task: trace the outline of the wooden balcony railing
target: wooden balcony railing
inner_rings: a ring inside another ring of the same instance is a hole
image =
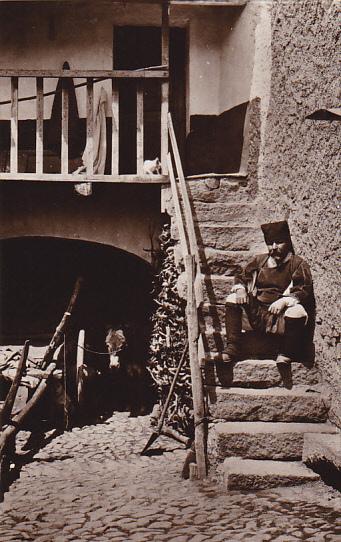
[[[10,104],[10,142],[8,151],[9,159],[5,169],[0,170],[0,180],[66,181],[79,182],[87,181],[128,182],[164,182],[168,180],[167,160],[168,146],[168,129],[167,125],[168,105],[168,70],[162,66],[157,69],[148,69],[132,71],[116,70],[89,70],[85,71],[77,70],[20,70],[0,70],[0,85],[4,78],[10,78],[11,84],[10,100],[1,103]],[[50,92],[44,93],[44,81],[48,78],[58,78],[65,82],[68,78],[85,79],[86,83],[74,86],[86,86],[86,146],[88,153],[87,169],[77,174],[70,172],[69,161],[69,141],[70,137],[69,114],[69,85],[62,84],[61,132],[60,149],[60,173],[49,173],[44,171],[44,98],[56,92]],[[160,141],[162,174],[143,175],[144,153],[144,128],[145,124],[144,113],[144,89],[146,80],[158,80],[161,86],[160,121]],[[119,100],[120,86],[118,82],[123,79],[136,81],[136,173],[120,175],[119,170],[120,136],[119,130],[120,120]],[[94,83],[111,79],[111,94],[108,98],[111,110],[111,145],[110,170],[102,174],[94,173],[93,167],[94,157]],[[18,162],[19,150],[18,125],[20,101],[36,100],[35,137],[35,171],[27,172],[19,171]],[[33,78],[36,83],[36,94],[32,96],[19,97],[18,90],[21,78]]]

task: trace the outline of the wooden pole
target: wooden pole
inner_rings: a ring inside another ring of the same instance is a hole
[[[169,109],[169,80],[162,82],[161,87],[161,156],[162,172],[165,176],[168,173],[167,168],[168,140],[168,134],[167,117]],[[162,60],[162,65],[167,65],[169,74],[169,1],[163,0],[162,7],[162,17],[161,38]]]
[[[48,379],[56,368],[56,363],[51,363],[47,368],[43,375],[41,380],[38,386],[30,400],[26,404],[20,412],[12,418],[9,425],[1,432],[0,437],[0,458],[6,452],[6,448],[11,439],[20,429],[20,427],[28,414],[37,403],[45,391],[47,386]]]
[[[36,125],[36,174],[43,174],[43,146],[44,108],[43,85],[43,78],[37,76],[36,83],[37,92],[36,111],[37,116]]]
[[[61,174],[68,174],[69,144],[69,88],[66,84],[66,80],[64,78],[62,81],[62,113],[61,136]]]
[[[144,149],[144,89],[143,85],[140,80],[137,84],[136,104],[137,106],[137,135],[136,142],[137,146],[136,155],[136,167],[137,175],[143,175]]]
[[[0,427],[4,426],[9,422],[15,400],[16,396],[21,380],[23,374],[25,370],[29,349],[29,341],[26,341],[23,349],[21,355],[19,363],[17,367],[16,373],[5,401],[2,408],[0,412]]]
[[[112,160],[111,171],[112,175],[119,175],[119,90],[117,81],[114,79],[112,79],[112,95],[111,99],[112,115]]]
[[[64,314],[58,326],[57,326],[53,336],[49,344],[40,365],[41,368],[47,367],[48,363],[52,360],[53,354],[57,347],[61,344],[63,336],[64,331],[68,320],[71,315],[79,294],[83,280],[81,277],[78,277],[67,309]]]
[[[11,116],[10,125],[11,135],[10,158],[10,173],[18,173],[18,77],[11,77]]]
[[[167,158],[167,162],[171,186],[172,195],[175,213],[176,223],[179,232],[179,236],[182,255],[183,259],[189,253],[187,239],[184,226],[178,192],[178,190],[174,174],[170,153],[168,153]]]
[[[204,393],[202,378],[198,357],[198,341],[199,333],[198,316],[195,298],[194,286],[195,268],[195,258],[192,254],[185,257],[185,266],[187,277],[187,320],[191,377],[194,415],[195,433],[195,447],[198,477],[200,480],[207,476],[206,446],[206,425]]]

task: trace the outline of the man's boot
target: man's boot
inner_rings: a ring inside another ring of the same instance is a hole
[[[281,352],[277,357],[276,361],[283,383],[286,388],[291,389],[293,385],[291,367],[291,363],[293,359],[298,359],[302,350],[302,345],[304,337],[305,331],[306,317],[298,318],[294,318],[286,316],[285,319],[285,329],[282,343]]]
[[[234,362],[238,360],[239,354],[242,326],[242,307],[236,304],[227,302],[225,308],[225,321],[226,331],[227,347],[225,359],[226,362]]]
[[[298,318],[294,318],[285,316],[285,329],[282,341],[281,353],[277,356],[277,364],[290,364],[293,359],[299,359],[300,355],[302,352],[302,345],[304,341],[306,317]]]

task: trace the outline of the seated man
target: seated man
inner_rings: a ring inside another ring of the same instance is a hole
[[[238,360],[242,326],[242,322],[247,318],[249,323],[254,330],[281,336],[281,349],[277,359],[277,363],[288,364],[293,360],[302,360],[307,358],[311,352],[315,318],[315,303],[312,280],[309,265],[300,257],[295,255],[291,240],[289,228],[286,221],[265,224],[261,226],[268,249],[268,253],[255,256],[235,278],[235,284],[232,289],[232,293],[226,299],[227,362],[234,362]]]

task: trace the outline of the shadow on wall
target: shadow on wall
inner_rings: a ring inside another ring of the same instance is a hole
[[[235,173],[239,171],[243,146],[243,141],[244,125],[248,102],[245,102],[219,115],[192,115],[190,123],[190,132],[187,138],[186,147],[186,175],[194,175],[204,173]]]

